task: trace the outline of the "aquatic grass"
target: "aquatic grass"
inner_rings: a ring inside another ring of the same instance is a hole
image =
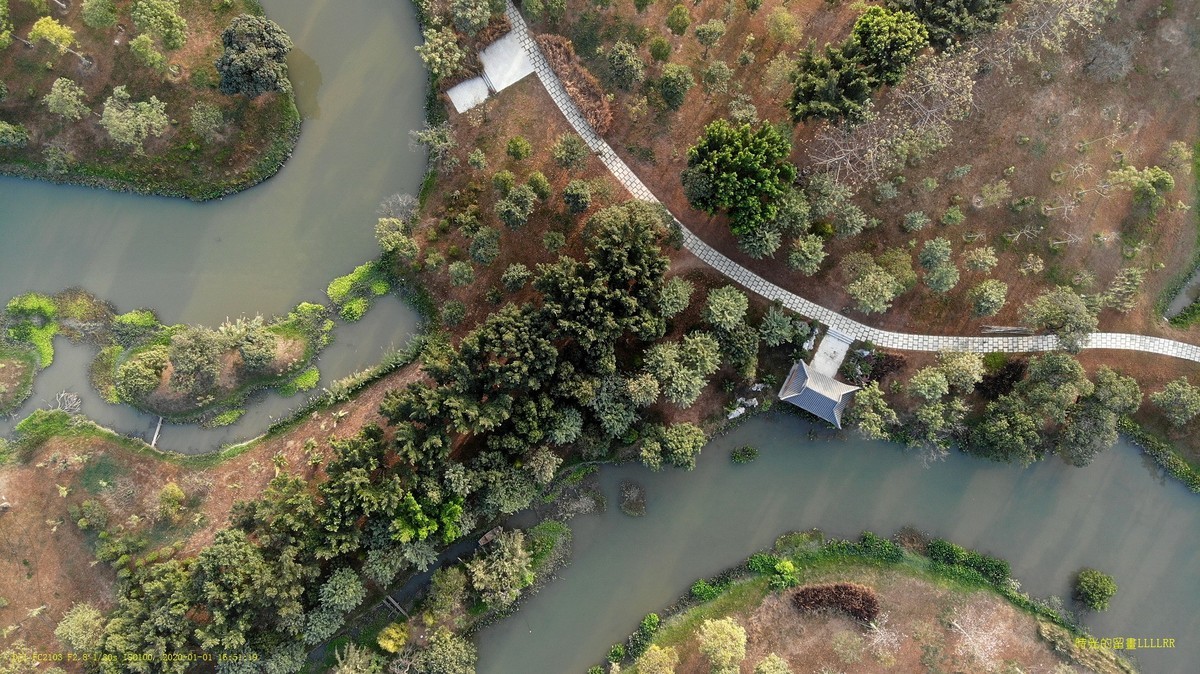
[[[349,274],[335,278],[327,286],[326,293],[343,320],[350,322],[358,321],[369,310],[372,299],[386,294],[392,290],[392,285],[387,276],[385,267],[380,260],[373,260],[357,267]]]
[[[299,373],[285,384],[278,389],[281,396],[288,397],[293,396],[300,392],[310,390],[316,387],[320,378],[320,374],[319,369],[315,366],[310,366]]]
[[[10,319],[25,320],[40,318],[47,322],[56,320],[58,313],[58,306],[52,297],[37,292],[28,292],[10,299],[5,308],[5,313]]]
[[[37,353],[39,367],[43,369],[53,364],[54,354],[53,338],[58,332],[59,327],[56,321],[59,311],[58,306],[52,297],[37,292],[29,292],[12,298],[7,304],[4,312],[9,324],[7,335],[8,339],[32,345]]]
[[[526,548],[530,555],[530,568],[536,575],[548,566],[552,566],[566,554],[566,548],[572,540],[572,531],[565,523],[555,520],[547,519],[525,531],[526,541]]]
[[[240,419],[247,411],[242,408],[235,408],[223,412],[208,420],[204,425],[210,427],[223,427],[231,425]]]

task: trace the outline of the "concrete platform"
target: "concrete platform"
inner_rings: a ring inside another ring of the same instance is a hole
[[[838,371],[848,351],[852,339],[845,335],[833,329],[829,329],[821,341],[817,351],[812,358],[810,366],[814,371],[832,379],[836,379]]]
[[[458,113],[462,113],[482,103],[489,95],[489,88],[481,76],[462,82],[447,90],[447,94]]]
[[[514,84],[535,71],[534,66],[516,31],[512,31],[490,45],[480,53],[480,60],[484,69],[483,75],[463,82],[451,88],[446,92],[458,113],[462,113],[482,103],[493,93],[497,93]]]
[[[480,54],[480,59],[483,65],[485,76],[494,92],[501,91],[534,72],[534,66],[522,44],[516,31],[511,31],[504,36],[484,49]]]

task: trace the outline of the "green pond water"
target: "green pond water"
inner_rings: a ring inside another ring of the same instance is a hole
[[[416,192],[425,166],[423,152],[411,148],[407,132],[422,125],[425,72],[413,48],[419,38],[410,3],[400,0],[309,1],[265,0],[267,14],[289,32],[297,46],[288,59],[303,121],[302,136],[292,157],[276,177],[241,194],[202,204],[0,177],[0,302],[27,290],[53,292],[69,286],[84,287],[123,310],[151,307],[166,321],[216,325],[230,316],[283,313],[302,300],[324,302],[326,283],[378,254],[372,235],[378,202],[393,192]],[[403,345],[418,324],[414,312],[397,299],[379,301],[361,324],[338,327],[335,344],[321,355],[322,385],[378,362],[383,349]],[[157,419],[105,403],[89,388],[86,377],[89,349],[72,348],[60,337],[57,362],[39,376],[34,396],[18,415],[18,419],[65,389],[82,394],[85,415],[123,432],[150,437]],[[187,425],[166,427],[158,446],[183,451],[208,451],[225,442],[253,436],[300,401],[261,395],[240,423],[210,432]]]
[[[1120,588],[1108,612],[1087,615],[1085,625],[1096,637],[1176,638],[1177,649],[1137,652],[1137,662],[1145,674],[1196,672],[1200,657],[1200,559],[1200,498],[1168,478],[1125,440],[1082,470],[1050,460],[1028,469],[991,463],[958,454],[928,467],[894,445],[865,441],[849,436],[809,440],[809,424],[795,417],[779,415],[755,419],[704,448],[697,470],[654,473],[634,465],[604,468],[599,476],[610,507],[605,513],[574,518],[573,562],[509,618],[479,633],[480,674],[582,673],[631,632],[644,614],[669,606],[698,578],[712,575],[767,547],[783,532],[818,527],[833,535],[855,537],[865,528],[887,536],[906,524],[1009,560],[1024,590],[1036,596],[1057,595],[1069,600],[1072,577],[1084,565],[1113,573]],[[618,482],[631,478],[648,488],[647,516],[635,520],[618,512]],[[744,443],[760,447],[761,457],[749,465],[733,465],[728,452]]]

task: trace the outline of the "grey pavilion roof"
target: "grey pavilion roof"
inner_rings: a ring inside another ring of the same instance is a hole
[[[778,394],[779,398],[811,413],[841,429],[841,415],[852,399],[852,394],[860,388],[842,383],[812,369],[802,361],[794,365]]]

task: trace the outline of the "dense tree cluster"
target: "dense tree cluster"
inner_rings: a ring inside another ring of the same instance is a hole
[[[917,16],[907,11],[890,9],[882,6],[870,6],[858,18],[848,39],[839,45],[826,45],[822,53],[816,52],[811,46],[802,52],[793,75],[793,92],[789,105],[795,121],[804,121],[814,117],[836,122],[844,119],[853,122],[862,121],[867,103],[874,90],[883,84],[896,84],[909,66],[928,44],[928,32]]]
[[[788,161],[791,145],[788,135],[771,124],[735,126],[724,120],[717,120],[707,126],[702,136],[688,152],[688,166],[682,177],[688,199],[693,206],[711,213],[720,208],[728,209],[733,233],[743,235],[756,231],[777,216],[779,199],[796,176],[796,168]]]
[[[1142,393],[1135,380],[1103,366],[1097,369],[1093,380],[1089,380],[1080,364],[1067,353],[1053,352],[1030,359],[1026,376],[1013,390],[988,403],[982,420],[972,435],[974,450],[994,459],[1029,464],[1054,452],[1073,465],[1087,465],[1096,455],[1116,444],[1118,417],[1134,413],[1142,402]]]
[[[1012,0],[887,0],[886,5],[891,9],[911,12],[923,23],[928,32],[930,43],[942,49],[948,48],[960,40],[991,29],[999,22],[1005,8]]]
[[[228,95],[243,94],[251,98],[270,92],[287,91],[290,87],[286,58],[293,46],[291,39],[276,23],[263,17],[240,14],[221,34],[223,52],[214,64],[220,76],[220,91]]]
[[[592,456],[607,453],[611,442],[642,439],[642,453],[649,464],[691,467],[707,436],[694,424],[640,423],[638,410],[663,397],[681,404],[693,401],[720,360],[716,338],[700,331],[650,348],[643,371],[621,371],[616,353],[642,349],[663,336],[666,326],[661,310],[667,260],[660,248],[669,231],[662,209],[639,201],[604,209],[590,218],[584,259],[565,258],[512,277],[532,277],[541,302],[503,306],[455,345],[432,338],[421,356],[426,380],[388,393],[380,409],[392,432],[369,426],[353,437],[331,441],[324,480],[314,485],[284,470],[259,499],[235,505],[229,527],[194,559],[151,564],[131,572],[99,646],[105,653],[168,653],[200,648],[245,654],[270,671],[294,671],[304,662],[305,646],[327,639],[365,596],[365,581],[387,585],[404,567],[427,568],[436,558],[436,549],[481,523],[525,508],[560,465],[561,446],[575,443]],[[531,579],[531,554],[521,533],[502,533],[468,565],[466,581],[479,598],[495,607],[508,604]],[[157,386],[164,360],[171,359],[175,375],[197,382],[213,377],[214,351],[196,329],[174,331],[167,346],[138,351],[156,354],[141,387]],[[467,641],[440,631],[411,659],[415,672],[470,672],[476,655]],[[62,628],[63,639],[88,640],[93,630],[83,610]],[[132,315],[121,322],[121,332],[136,340],[155,339],[158,330],[137,328],[147,321]],[[250,362],[267,349],[256,340],[243,340],[242,355]],[[451,447],[461,447],[461,459],[450,461]]]

